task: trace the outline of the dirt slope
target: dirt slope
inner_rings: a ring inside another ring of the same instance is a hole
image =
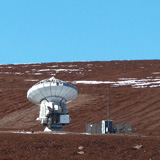
[[[1,130],[8,129],[17,129],[22,130],[24,129],[43,130],[43,126],[35,120],[38,115],[39,107],[37,107],[28,101],[26,97],[26,93],[29,88],[40,80],[54,76],[59,79],[72,82],[75,81],[107,81],[118,82],[122,78],[129,82],[129,78],[135,78],[138,80],[150,79],[151,83],[154,79],[158,79],[155,84],[160,81],[160,61],[113,61],[109,62],[83,62],[61,63],[26,64],[16,65],[0,65],[0,89],[3,93],[0,93],[1,104],[0,105],[0,116],[1,120],[0,125]],[[100,123],[102,119],[106,119],[107,93],[107,86],[110,85],[110,119],[114,120],[114,123],[132,123],[136,133],[140,133],[147,134],[151,133],[158,134],[160,126],[160,97],[159,99],[160,91],[160,86],[152,87],[148,86],[144,88],[135,88],[129,84],[130,85],[123,85],[115,86],[111,84],[89,84],[77,83],[76,85],[79,90],[79,97],[68,105],[69,112],[72,119],[71,124],[64,129],[68,131],[85,132],[85,123]]]
[[[79,88],[79,97],[72,102],[68,104],[69,113],[72,120],[69,126],[64,127],[64,131],[79,132],[85,132],[85,127],[86,123],[100,123],[102,120],[107,118],[107,87],[110,86],[110,118],[116,123],[132,123],[134,134],[152,136],[157,136],[157,143],[159,143],[160,128],[160,60],[152,60],[148,61],[120,61],[98,62],[80,62],[58,63],[27,64],[9,65],[0,65],[0,91],[1,89],[0,98],[1,101],[0,106],[0,131],[25,130],[43,131],[44,128],[36,119],[39,113],[39,107],[29,102],[26,97],[27,90],[34,84],[43,79],[53,76],[56,78],[73,83]],[[6,140],[6,144],[11,143],[10,136],[19,139],[24,138],[15,136],[17,135],[7,134]],[[130,146],[130,141],[138,141],[128,137],[126,141],[126,146]],[[118,155],[121,151],[113,146],[113,151]],[[69,140],[77,138],[69,135],[68,143],[73,143]],[[148,139],[147,143],[151,143],[152,140]],[[114,144],[114,137],[110,142]],[[0,136],[3,140],[4,135],[0,134]],[[13,157],[12,152],[8,158]],[[75,145],[79,145],[79,141],[77,141]],[[98,144],[94,147],[100,147],[100,144]],[[103,149],[112,150],[108,148],[103,147]],[[67,156],[74,154],[69,152]],[[102,143],[101,138],[100,139],[98,143]],[[126,160],[124,153],[122,157]],[[92,141],[92,137],[88,140]],[[25,139],[23,143],[27,143]],[[131,159],[135,159],[132,155]],[[37,143],[38,139],[34,142]],[[17,143],[14,145],[18,145],[18,141]],[[17,149],[21,149],[18,146]],[[6,148],[4,148],[7,154]],[[4,141],[1,146],[5,143]],[[78,158],[73,156],[75,159]]]
[[[30,135],[18,134],[1,134],[0,139],[1,144],[0,152],[1,154],[0,159],[11,159],[38,160],[42,160],[46,159],[53,160],[51,159],[70,160],[103,160],[107,159],[112,160],[125,160],[132,159],[141,160],[148,159],[159,160],[160,150],[160,145],[158,139],[154,137],[149,138],[147,137],[140,138],[140,137],[116,136],[106,136],[90,135],[92,136],[84,135],[50,135],[38,134],[40,135],[34,134]],[[80,150],[77,148],[81,146],[85,147],[83,148],[84,154],[79,154]],[[140,148],[136,149],[137,146],[140,146]]]

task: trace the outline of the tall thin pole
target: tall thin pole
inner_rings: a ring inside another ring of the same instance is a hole
[[[107,88],[107,115],[109,121],[109,85]]]

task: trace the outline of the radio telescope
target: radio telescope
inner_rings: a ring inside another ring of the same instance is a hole
[[[41,124],[45,125],[46,127],[44,131],[62,131],[62,126],[67,125],[69,124],[70,120],[67,107],[67,103],[68,103],[75,99],[78,95],[78,91],[77,87],[67,82],[62,81],[54,78],[55,77],[51,77],[51,78],[43,80],[34,85],[28,90],[27,94],[27,98],[33,103],[37,105],[40,105],[40,110],[39,117],[36,119],[41,121]]]

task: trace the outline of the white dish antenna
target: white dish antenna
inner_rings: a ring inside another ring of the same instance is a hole
[[[69,123],[70,119],[68,113],[67,105],[65,105],[75,99],[78,95],[78,91],[77,87],[67,82],[62,81],[54,78],[54,77],[51,78],[43,80],[38,83],[34,85],[29,89],[27,93],[27,97],[29,100],[30,101],[35,104],[40,105],[40,112],[38,120],[40,120],[42,124],[47,126],[47,131],[50,130],[62,130],[62,125],[70,124]]]

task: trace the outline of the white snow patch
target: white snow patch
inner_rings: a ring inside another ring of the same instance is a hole
[[[41,69],[37,71],[41,72],[48,71],[53,71],[53,70],[57,72],[61,72],[74,71],[80,71],[80,69]]]
[[[80,83],[85,84],[110,84],[115,82],[107,81],[74,81],[71,83],[78,84]]]
[[[0,72],[0,74],[12,74],[12,72]]]
[[[42,66],[40,65],[31,65],[34,66]]]
[[[132,86],[132,88],[146,88],[148,86]]]
[[[93,66],[93,64],[87,64],[88,68],[90,66]]]
[[[23,75],[24,73],[19,72],[15,72],[16,75]]]
[[[42,73],[33,73],[33,75],[42,75]]]
[[[79,69],[54,69],[54,70],[59,72],[60,71],[79,71]]]
[[[36,63],[15,63],[12,65],[30,65],[28,64],[32,65],[39,64],[42,64],[38,62]],[[6,63],[6,65],[7,65],[7,64]]]
[[[55,66],[46,66],[49,67],[58,67],[58,65],[53,65]]]
[[[138,78],[117,78],[120,80],[136,80]]]
[[[81,71],[80,69],[54,69],[53,70],[57,72],[55,73],[64,72],[68,72]]]
[[[160,74],[160,72],[154,72],[151,74]]]
[[[77,67],[77,65],[70,65],[67,67]]]
[[[160,78],[158,81],[154,82],[151,83],[153,84],[160,84]]]
[[[39,81],[39,79],[26,79],[23,81]]]
[[[26,66],[22,66],[23,68],[28,67],[28,65]]]
[[[54,70],[52,69],[41,69],[37,71],[41,72],[48,71]]]
[[[74,81],[71,83],[78,84],[80,83],[85,84],[112,84],[110,85],[114,87],[125,86],[131,86],[133,88],[139,88],[154,87],[159,87],[160,85],[160,79],[141,79],[137,80],[137,78],[118,78],[122,81]]]
[[[119,81],[115,82],[117,85],[122,86],[135,84],[135,80],[127,80],[129,81],[125,80],[123,81]]]
[[[156,87],[160,87],[160,84],[156,85],[150,85],[149,87],[151,88]]]

